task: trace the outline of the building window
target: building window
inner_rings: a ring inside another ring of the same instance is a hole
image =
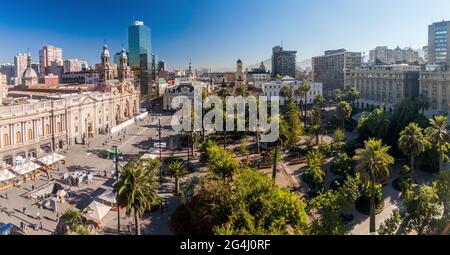
[[[62,132],[62,127],[61,122],[57,122],[57,130],[58,132]]]
[[[78,133],[78,126],[75,126],[75,133]]]
[[[32,129],[29,129],[27,133],[27,137],[28,141],[34,140],[33,139],[33,134]]]
[[[46,135],[50,135],[50,128],[49,124],[46,124],[45,127],[45,133]]]
[[[16,134],[16,144],[22,143],[22,136],[20,131],[17,131]]]
[[[8,134],[4,134],[3,137],[3,145],[5,146],[9,146],[10,145],[9,140],[9,135]]]

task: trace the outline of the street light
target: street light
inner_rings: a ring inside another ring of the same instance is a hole
[[[116,185],[117,185],[119,178],[119,167],[118,169],[119,163],[119,155],[122,154],[120,150],[116,147],[118,146],[113,146],[113,149],[109,152],[114,155],[115,169],[116,181]],[[118,201],[119,201],[118,195],[118,191],[116,191],[117,195],[116,193],[117,214],[118,218],[118,235],[120,235],[120,210]]]

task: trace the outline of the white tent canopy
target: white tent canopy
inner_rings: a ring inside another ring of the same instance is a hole
[[[16,175],[15,175],[9,171],[5,169],[4,170],[0,170],[0,182],[2,182],[10,180],[16,177]]]
[[[93,201],[87,208],[87,216],[95,220],[100,221],[107,215],[112,208],[109,206],[103,204],[96,201]]]
[[[40,162],[45,165],[51,165],[58,161],[65,159],[65,156],[56,153],[52,153],[37,160]]]
[[[15,166],[11,168],[12,171],[19,175],[24,175],[34,171],[42,167],[40,166],[35,163],[31,161],[28,161],[20,165]]]
[[[112,188],[107,188],[106,191],[101,194],[98,198],[101,200],[114,204],[116,203],[116,194],[114,193]]]

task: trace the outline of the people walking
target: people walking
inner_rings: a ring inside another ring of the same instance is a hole
[[[39,220],[41,219],[39,210],[36,215],[37,215],[36,219]]]
[[[8,193],[6,191],[5,195],[5,199],[8,200]]]
[[[26,214],[26,207],[23,207],[22,211],[25,216]]]

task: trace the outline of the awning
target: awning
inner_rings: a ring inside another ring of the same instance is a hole
[[[105,205],[96,201],[93,201],[87,208],[87,216],[95,220],[100,221],[107,215],[112,208],[112,207]]]
[[[155,160],[159,158],[159,155],[153,154],[145,154],[140,158],[146,160],[146,159],[150,159]]]
[[[115,204],[116,202],[116,195],[113,191],[113,189],[109,188],[97,198],[103,201],[105,201],[109,203]]]
[[[31,161],[28,161],[20,165],[15,166],[10,169],[11,170],[15,173],[19,175],[24,175],[34,171],[41,168],[41,166]]]
[[[51,154],[46,156],[42,158],[38,159],[38,161],[45,165],[50,165],[54,164],[54,163],[59,161],[65,159],[65,156],[59,154],[53,153]]]
[[[10,180],[15,178],[17,176],[15,175],[9,171],[5,169],[4,170],[0,170],[0,182],[2,182]]]

